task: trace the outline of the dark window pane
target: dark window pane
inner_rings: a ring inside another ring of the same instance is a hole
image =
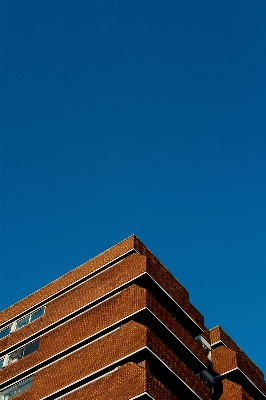
[[[29,344],[25,347],[24,356],[25,356],[37,350],[39,346],[39,338],[38,340],[33,342]]]
[[[0,369],[3,368],[4,362],[4,358],[2,359],[0,359]]]
[[[16,330],[17,330],[26,325],[30,322],[29,321],[30,316],[29,315],[25,317],[17,322],[16,326]]]
[[[32,376],[28,378],[21,382],[17,385],[17,393],[18,393],[25,392],[23,391],[30,389],[32,385],[32,381],[33,377]]]
[[[44,312],[44,308],[42,308],[38,310],[33,313],[31,317],[31,321],[33,321],[38,318],[42,316],[43,316]]]
[[[1,331],[0,332],[0,339],[8,335],[11,331],[11,325]]]

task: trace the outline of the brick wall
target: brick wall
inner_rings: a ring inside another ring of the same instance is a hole
[[[205,365],[207,368],[208,364],[207,354],[206,352],[198,341],[175,319],[156,299],[148,292],[147,297],[147,302],[148,308],[176,335]]]
[[[120,367],[115,371],[80,389],[63,397],[63,400],[87,400],[88,398],[100,400],[104,400],[108,399],[115,400],[127,400],[143,393],[146,391],[157,400],[179,400],[172,394],[146,370],[134,363],[128,363]]]
[[[97,275],[66,293],[48,303],[46,307],[45,315],[41,318],[0,340],[0,351],[18,342],[49,325],[68,315],[81,307],[86,305],[120,286],[133,278],[146,271],[146,257],[140,256],[136,254],[128,257],[119,263]]]
[[[150,257],[150,264],[160,270],[159,274],[164,281],[168,283],[167,285],[170,289],[173,288],[174,292],[178,292],[180,297],[184,297],[184,300],[188,300],[188,292],[142,243],[135,235],[133,235],[119,243],[90,260],[79,266],[42,288],[6,309],[0,313],[0,324],[5,322],[28,309],[38,303],[46,299],[50,296],[65,288],[80,279],[95,271],[104,265],[135,248],[140,254]]]
[[[212,345],[214,343],[215,343],[220,340],[231,349],[235,350],[237,354],[239,359],[243,361],[248,367],[255,372],[263,383],[264,381],[264,377],[263,373],[249,358],[237,345],[223,330],[220,326],[218,326],[210,330],[210,336]]]
[[[23,394],[23,399],[32,400],[38,400],[45,396],[58,390],[110,364],[145,346],[146,342],[146,335],[147,329],[141,325],[131,321],[112,333],[103,337],[98,340],[59,360],[53,364],[48,366],[44,369],[34,374],[32,388]]]
[[[222,374],[233,369],[237,367],[249,377],[262,392],[266,394],[266,386],[264,381],[264,377],[262,372],[247,356],[235,343],[219,326],[210,331],[210,334],[212,343],[216,343],[220,340],[229,347],[226,347],[222,345],[214,349],[212,353],[213,368],[216,373]]]
[[[234,350],[228,348],[224,346],[220,346],[212,351],[212,364],[213,370],[219,374],[223,374],[235,368],[239,368],[247,377],[249,377],[252,382],[266,395],[266,386],[265,384],[258,375],[256,370],[250,368],[250,366],[241,358],[240,358],[238,353]]]
[[[133,363],[127,363],[119,368],[115,371],[93,382],[78,390],[63,397],[63,400],[86,400],[90,398],[100,400],[112,399],[113,400],[126,400],[145,392],[147,384],[147,371],[143,368]]]
[[[69,355],[46,367],[42,370],[35,373],[32,388],[23,394],[23,399],[37,400],[66,386],[73,382],[82,378],[122,358],[147,345],[155,353],[177,374],[195,390],[200,395],[203,400],[210,400],[210,394],[207,387],[198,378],[148,329],[144,326],[133,321],[129,321],[118,329]]]
[[[160,262],[146,246],[135,236],[134,237],[134,248],[141,254],[146,256],[150,259],[150,264],[154,267],[159,269],[160,270],[160,274],[165,281],[169,283],[169,285],[167,286],[173,287],[174,291],[180,293],[180,295],[184,297],[184,299],[188,301],[189,297],[188,291],[179,283],[176,279]]]
[[[181,379],[199,395],[201,399],[206,400],[211,400],[211,394],[209,389],[181,360],[177,358],[171,350],[160,340],[156,337],[152,331],[148,330],[147,341],[148,346],[153,352],[159,356],[161,360],[165,362]]]
[[[87,307],[94,301],[147,272],[183,309],[204,331],[203,336],[213,344],[220,341],[224,342],[228,347],[221,345],[212,351],[213,370],[220,374],[238,367],[266,394],[266,389],[262,372],[242,351],[219,326],[209,331],[205,328],[203,316],[189,301],[188,292],[143,244],[137,237],[133,235],[89,261],[85,263],[0,313],[0,324],[27,310],[72,284],[126,253],[135,250],[139,253],[128,255],[119,262],[86,280],[81,284],[47,302],[45,315],[17,331],[0,340],[0,351],[4,351],[64,318],[83,307]],[[190,369],[187,365],[178,358],[177,349],[174,354],[167,346],[166,339],[161,341],[151,330],[136,321],[122,322],[119,328],[48,365],[35,373],[32,388],[16,397],[20,400],[37,400],[95,372],[143,347],[147,346],[175,373],[204,400],[211,400],[211,394],[209,389]],[[0,370],[0,382],[4,382],[52,356],[108,327],[135,312],[147,307],[203,362],[206,368],[209,364],[207,353],[188,331],[173,316],[149,291],[132,283],[115,295],[49,331],[41,337],[39,349],[15,363]],[[95,398],[102,400],[109,398],[113,400],[126,400],[147,391],[157,400],[178,400],[167,388],[152,375],[152,370],[157,378],[161,373],[148,368],[148,364],[145,360],[138,365],[132,362],[121,365],[114,371],[65,396],[64,400]],[[220,390],[215,399],[228,400],[252,400],[249,394],[240,386],[228,380],[226,375],[220,382]],[[182,359],[193,368],[193,358],[191,365],[184,355]],[[164,381],[167,386],[171,387],[169,381]],[[189,327],[184,319],[184,326]],[[184,395],[179,395],[184,400]]]
[[[184,296],[182,290],[178,289],[180,284],[179,285],[175,284],[178,283],[176,280],[160,263],[150,259],[147,259],[147,272],[164,288],[167,292],[194,320],[203,330],[205,329],[204,324],[204,319],[202,315],[188,300],[188,296]]]
[[[10,365],[0,371],[0,382],[5,381],[25,370],[77,343],[87,338],[138,310],[142,309],[146,304],[146,290],[135,285],[132,285],[116,295],[84,313],[78,316],[72,320],[58,327],[42,336],[40,342],[39,349],[33,353]]]
[[[1,370],[0,371],[0,382],[6,381],[12,377],[50,357],[55,354],[60,352],[76,343],[89,337],[107,327],[147,306],[158,318],[176,334],[199,359],[207,365],[207,354],[201,346],[172,316],[147,290],[136,285],[132,285],[110,298],[82,314],[47,333],[41,337],[39,350],[25,357],[19,361]]]
[[[119,243],[76,268],[62,276],[25,298],[1,312],[0,317],[0,324],[14,317],[18,314],[24,311],[57,292],[74,282],[85,276],[118,257],[134,248],[135,236],[133,235]]]
[[[221,382],[222,387],[218,397],[216,397],[217,399],[222,400],[254,400],[241,386],[229,380],[225,379]]]
[[[151,266],[147,267],[147,257],[134,254],[129,256],[117,264],[97,275],[73,289],[48,303],[46,307],[45,315],[41,318],[0,340],[0,352],[7,348],[42,329],[52,323],[82,307],[124,284],[134,278],[147,271],[152,275],[165,290],[169,290],[169,283],[159,274],[159,265],[157,269]],[[187,301],[180,297],[178,292],[173,292],[172,296],[178,303],[183,302],[181,305],[185,310],[195,320],[204,328],[203,321],[200,313]]]

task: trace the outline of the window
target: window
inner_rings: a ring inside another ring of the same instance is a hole
[[[6,355],[3,359],[0,359],[0,369],[8,365],[12,364],[17,361],[26,356],[37,350],[38,350],[40,338],[39,340],[34,341],[10,354]]]
[[[8,362],[8,364],[11,364],[17,361],[23,357],[24,348],[20,349],[13,353],[9,355]]]
[[[7,400],[13,397],[18,394],[23,392],[31,388],[32,384],[33,376],[30,376],[22,381],[0,392],[0,400]]]
[[[4,329],[0,331],[0,339],[1,339],[6,336],[10,334],[11,330],[11,325],[9,326]]]
[[[30,354],[35,351],[38,350],[39,344],[40,339],[39,341],[39,339],[35,341],[30,343],[26,346],[25,345],[24,355],[23,355],[24,357],[28,355],[29,354]]]
[[[196,374],[211,390],[212,395],[214,392],[214,387],[215,381],[213,376],[206,370],[205,370],[197,374]]]
[[[44,314],[45,309],[44,307],[40,309],[31,314],[31,319],[30,323],[31,322],[43,316]]]
[[[17,330],[39,318],[43,316],[45,311],[45,307],[43,307],[39,309],[28,315],[17,321],[15,321],[9,326],[0,331],[0,339],[8,335],[12,332]]]
[[[39,318],[44,315],[45,308],[44,307],[40,309],[39,309],[31,314],[28,315],[20,320],[17,321],[15,326],[15,330],[17,330]]]
[[[30,322],[30,315],[27,316],[22,319],[18,321],[17,321],[15,330],[17,330],[26,325]]]

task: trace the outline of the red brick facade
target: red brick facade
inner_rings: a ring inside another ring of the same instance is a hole
[[[266,399],[266,390],[263,374],[219,326],[208,331],[204,324],[203,315],[190,303],[187,291],[140,241],[135,235],[125,240],[0,313],[0,399],[17,398],[21,400],[61,399],[66,400],[100,399],[148,399],[191,400],[195,399],[254,400]],[[45,314],[34,320],[27,319],[26,325],[17,330],[17,322],[40,308],[45,308]],[[30,343],[39,343],[30,351]]]

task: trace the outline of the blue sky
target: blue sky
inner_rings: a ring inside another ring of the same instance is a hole
[[[219,324],[240,346],[262,370],[266,372],[265,345],[266,219],[266,4],[264,0],[226,1],[86,0],[33,0],[1,0],[1,292],[0,309],[5,308],[130,235],[134,232],[189,291],[191,301],[205,317],[205,324],[210,328]]]

